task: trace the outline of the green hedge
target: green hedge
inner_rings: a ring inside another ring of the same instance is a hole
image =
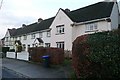
[[[98,76],[101,78],[106,78],[104,77],[110,78],[114,78],[118,77],[120,78],[120,53],[120,30],[115,30],[117,31],[105,32],[93,34],[90,35],[87,41],[87,42],[90,46],[90,53],[89,57],[90,61],[95,63],[98,64],[99,64],[99,69],[101,70],[96,71]]]
[[[120,29],[117,30],[104,32],[94,33],[96,34],[85,35],[78,37],[73,43],[72,58],[73,62],[73,66],[75,71],[78,78],[84,78],[82,79],[91,78],[97,78],[101,79],[110,78],[120,78]]]
[[[9,47],[2,47],[2,52],[5,53],[8,51],[9,51]]]

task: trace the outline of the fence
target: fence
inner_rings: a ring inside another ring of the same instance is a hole
[[[24,51],[20,52],[18,52],[17,55],[17,59],[24,60],[28,61],[29,59],[29,53]],[[15,58],[15,52],[7,52],[6,57],[11,58]]]

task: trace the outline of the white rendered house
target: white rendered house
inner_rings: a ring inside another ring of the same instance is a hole
[[[14,47],[14,41],[16,40],[20,40],[22,44],[26,51],[27,51],[28,47],[34,47],[36,44],[40,46],[42,45],[44,47],[55,47],[62,48],[65,50],[72,50],[72,43],[77,37],[85,34],[89,34],[97,32],[107,31],[110,30],[117,29],[119,24],[120,24],[119,13],[118,5],[117,2],[98,2],[98,3],[87,6],[76,10],[71,11],[68,9],[66,9],[64,10],[60,8],[57,13],[56,16],[45,20],[39,19],[38,22],[28,25],[23,25],[23,27],[16,29],[8,29],[5,36],[5,46],[9,46],[12,50]]]
[[[72,11],[68,10],[70,9],[62,10],[64,9],[59,9],[58,13],[57,13],[55,18],[52,23],[50,27],[51,29],[51,37],[50,44],[51,42],[51,47],[57,47],[64,48],[66,50],[72,50],[72,42],[79,36],[86,34],[90,34],[92,33],[106,31],[116,29],[118,28],[118,19],[119,15],[118,6],[117,2],[100,2],[95,4],[93,4],[76,10]]]
[[[50,36],[50,31],[49,27],[51,24],[54,18],[53,16],[52,18],[51,18],[44,20],[39,19],[38,22],[28,25],[23,24],[21,28],[15,29],[8,29],[7,33],[6,31],[5,40],[5,46],[7,46],[11,48],[9,49],[13,49],[15,48],[14,43],[16,40],[20,40],[20,41],[22,44],[24,50],[27,51],[28,51],[28,48],[31,47],[35,47],[37,43],[38,46],[49,47],[50,45],[50,38],[51,34]],[[44,42],[41,42],[42,41]]]

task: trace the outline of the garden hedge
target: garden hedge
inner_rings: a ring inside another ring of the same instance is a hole
[[[38,47],[31,47],[33,48],[29,48],[28,52],[29,52],[30,57],[31,55],[31,61],[36,62],[41,62],[42,64],[43,58],[42,60],[42,56],[49,55],[50,57],[50,64],[60,64],[64,62],[64,50],[60,48],[52,48]]]
[[[110,78],[120,78],[119,73],[120,75],[120,29],[116,30],[110,31],[95,33],[96,34],[83,35],[77,38],[76,39],[73,43],[72,58],[73,63],[73,67],[75,71],[78,78],[84,78],[82,79],[91,78],[97,78],[101,79]]]

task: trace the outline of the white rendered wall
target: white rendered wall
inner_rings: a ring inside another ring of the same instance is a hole
[[[51,28],[51,40],[50,38],[51,47],[57,47],[57,46],[56,42],[60,42],[64,41],[65,45],[64,43],[65,46],[64,47],[65,50],[71,50],[72,48],[72,27],[70,25],[72,24],[72,20],[71,22],[70,18],[68,18],[68,16],[60,9],[57,14],[50,28]],[[55,34],[57,33],[56,29],[57,31],[56,26],[58,26],[59,25],[64,25],[64,34]]]
[[[113,7],[112,13],[111,14],[111,18],[110,16],[111,20],[111,26],[112,24],[111,29],[117,29],[118,27],[118,22],[119,14],[119,10],[117,4],[115,3]]]
[[[28,46],[29,44],[31,48],[32,46],[32,45],[37,37],[38,39],[39,37],[39,32],[34,34],[36,35],[34,39],[31,39],[31,34],[33,33],[31,33],[27,35],[27,39],[25,40],[24,41],[24,36],[21,37],[21,43],[26,45],[26,51],[28,51]],[[50,37],[47,37],[47,31],[41,33],[43,34],[41,39],[44,41],[44,45],[42,46],[45,46],[45,43],[50,43]]]
[[[94,32],[86,32],[86,25],[84,24],[82,25],[74,26],[72,30],[73,30],[72,33],[73,31],[72,36],[72,42],[79,36],[86,34],[91,34],[96,32],[92,31]],[[98,32],[106,31],[111,30],[111,23],[106,21],[99,21],[101,22],[96,22],[98,26]]]

